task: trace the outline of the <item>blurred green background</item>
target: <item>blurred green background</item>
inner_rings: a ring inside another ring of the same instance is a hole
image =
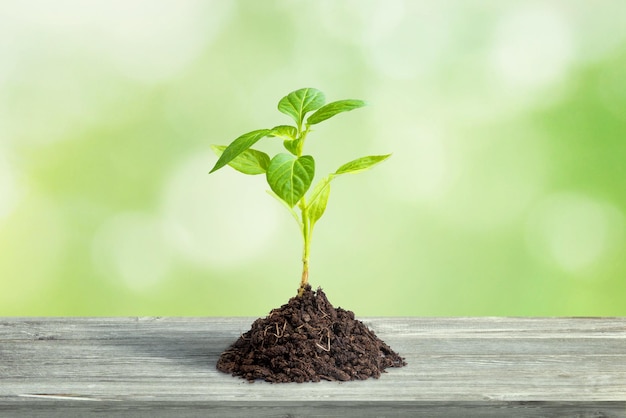
[[[226,144],[242,133],[289,122],[275,107],[282,95],[301,87],[321,88],[329,101],[347,98],[367,99],[371,106],[333,118],[318,127],[306,145],[317,158],[319,177],[358,156],[393,152],[393,158],[369,172],[336,180],[326,213],[313,236],[311,284],[323,287],[332,303],[365,315],[455,316],[460,315],[626,315],[626,3],[622,1],[463,1],[449,2],[381,0],[270,1],[184,0],[78,1],[4,1],[0,4],[0,315],[264,315],[294,296],[299,283],[301,239],[288,213],[267,194],[263,176],[245,176],[228,168],[208,176],[215,159],[209,144]],[[269,139],[258,148],[275,151]]]

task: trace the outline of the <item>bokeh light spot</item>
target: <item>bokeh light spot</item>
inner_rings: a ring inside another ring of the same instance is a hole
[[[539,258],[555,265],[563,271],[569,273],[585,273],[619,250],[624,238],[624,220],[620,211],[611,204],[597,200],[580,193],[559,193],[547,197],[544,201],[540,202],[531,215],[527,228],[527,244],[534,255]]]
[[[20,36],[35,48],[44,48],[51,39],[67,45],[74,45],[79,53],[94,54],[104,62],[108,61],[123,75],[143,82],[158,82],[176,75],[195,59],[229,19],[233,2],[202,0],[189,0],[178,2],[163,0],[140,0],[130,1],[116,0],[83,2],[79,0],[60,0],[53,3],[38,1],[12,2],[6,12],[13,22],[11,34]]]
[[[131,290],[141,292],[158,284],[164,279],[170,268],[171,259],[161,226],[155,218],[147,215],[136,213],[124,213],[116,216],[104,223],[99,229],[94,238],[92,252],[95,264],[106,278],[118,278],[125,287]]]
[[[215,160],[214,156],[203,153],[194,156],[184,162],[171,176],[164,190],[163,213],[169,240],[176,250],[187,260],[200,266],[217,268],[230,267],[246,262],[251,262],[257,257],[262,255],[269,246],[277,227],[277,211],[283,208],[263,191],[267,188],[264,176],[246,176],[227,167],[209,176],[208,172]]]
[[[563,14],[544,3],[534,3],[520,8],[514,8],[508,13],[503,15],[497,25],[491,60],[496,76],[511,88],[523,92],[529,88],[543,87],[562,79],[573,59],[573,42],[572,29]]]
[[[546,161],[538,142],[530,139],[532,134],[531,131],[511,134],[507,137],[484,139],[475,138],[471,141],[457,143],[453,155],[456,165],[456,174],[437,211],[438,216],[452,226],[465,230],[488,231],[513,225],[521,220],[534,198],[540,194],[545,180],[546,170]]]
[[[450,153],[445,144],[445,133],[433,126],[428,126],[424,123],[410,130],[392,125],[379,132],[376,137],[381,139],[378,149],[401,149],[402,151],[393,154],[392,161],[397,168],[393,170],[380,170],[386,178],[379,180],[385,187],[397,199],[411,203],[419,203],[436,202],[444,196],[450,184],[454,171]]]

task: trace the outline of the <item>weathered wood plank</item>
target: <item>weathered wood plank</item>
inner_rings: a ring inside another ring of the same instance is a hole
[[[273,385],[262,382],[251,384],[215,371],[215,364],[220,353],[242,333],[248,330],[253,318],[0,318],[0,416],[29,412],[30,416],[86,415],[107,409],[117,415],[140,416],[176,411],[177,416],[193,416],[195,411],[213,411],[218,416],[246,416],[252,408],[255,416],[279,416],[287,413],[305,416],[349,416],[389,416],[401,411],[432,416],[500,416],[504,407],[508,416],[626,416],[626,318],[370,318],[364,320],[380,337],[406,358],[408,367],[391,369],[378,380]]]

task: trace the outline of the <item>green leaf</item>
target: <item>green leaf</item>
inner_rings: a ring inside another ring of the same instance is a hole
[[[284,140],[295,140],[297,136],[297,128],[293,126],[289,125],[280,125],[272,128],[270,135],[271,136],[280,138]]]
[[[307,208],[311,225],[314,225],[322,216],[326,208],[330,192],[330,183],[334,177],[334,175],[329,175],[320,181],[314,188],[311,194],[311,198]]]
[[[283,142],[283,146],[292,154],[296,156],[300,153],[301,153],[301,149],[300,148],[302,143],[301,139],[298,139],[294,140],[286,140]]]
[[[335,175],[350,173],[355,173],[367,170],[391,156],[391,153],[386,155],[368,156],[359,158],[349,162],[343,165],[336,170]]]
[[[365,106],[366,104],[363,100],[346,99],[348,100],[343,100],[332,102],[321,107],[314,113],[308,117],[307,122],[308,125],[311,125],[319,123],[337,114],[359,108]]]
[[[249,175],[253,175],[262,174],[266,172],[269,165],[270,159],[266,153],[252,149],[247,149],[232,160],[227,164],[236,170]],[[212,145],[211,147],[216,154],[216,155],[221,156],[227,147],[223,145]]]
[[[303,88],[290,93],[279,101],[278,106],[279,111],[292,117],[299,127],[302,125],[302,122],[306,113],[316,110],[323,106],[325,102],[325,95],[320,91],[313,88]]]
[[[309,156],[296,157],[292,155],[284,153],[279,153],[271,159],[266,175],[268,183],[273,191],[292,208],[304,195],[309,188],[313,179],[315,170],[315,165],[313,157]]]
[[[287,125],[281,125],[273,128],[271,135],[280,138],[284,140],[283,143],[284,147],[290,152],[295,155],[297,155],[302,152],[299,148],[301,143],[301,139],[297,139],[298,133],[297,128],[293,126]]]
[[[236,139],[229,145],[226,147],[216,163],[209,173],[211,173],[223,167],[236,158],[237,156],[245,151],[262,138],[270,134],[271,130],[267,129],[262,129],[260,130],[256,130],[242,135]]]

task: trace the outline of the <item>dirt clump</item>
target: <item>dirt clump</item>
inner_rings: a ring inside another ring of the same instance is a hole
[[[322,290],[312,291],[309,285],[302,295],[291,298],[287,304],[271,311],[267,317],[257,319],[248,331],[222,353],[217,363],[217,370],[252,381],[259,379],[275,383],[318,381],[322,380],[337,381],[362,380],[371,377],[377,378],[389,367],[401,367],[406,365],[405,361],[361,322],[355,319],[353,312],[333,307]]]

